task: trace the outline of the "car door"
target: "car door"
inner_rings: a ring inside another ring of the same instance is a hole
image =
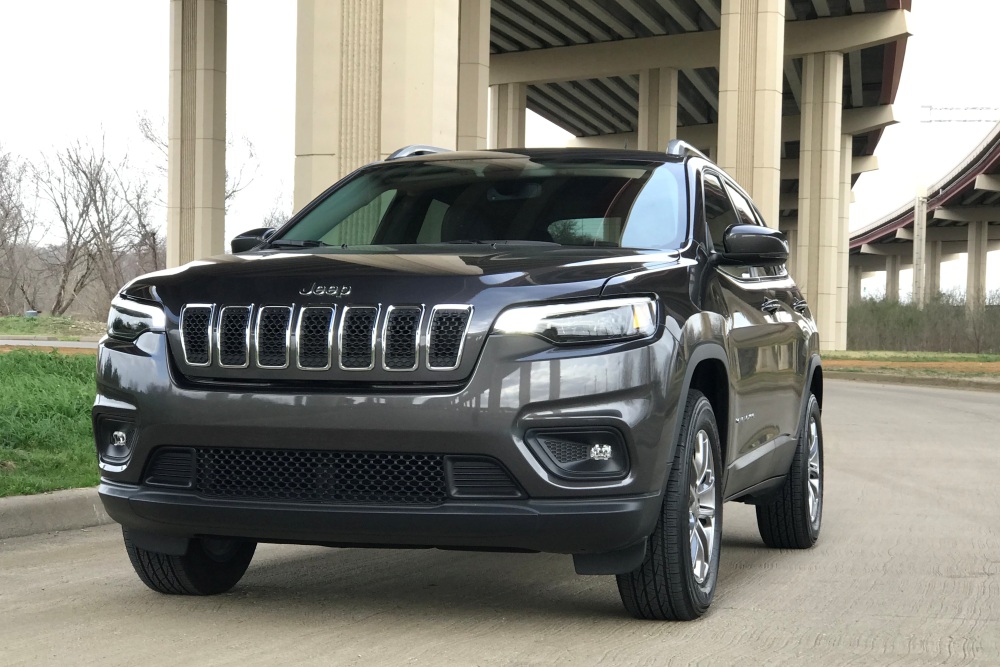
[[[791,446],[791,438],[797,431],[805,379],[806,349],[802,316],[805,303],[785,267],[786,266],[757,266],[751,267],[757,283],[767,296],[767,301],[761,306],[766,322],[767,335],[759,343],[757,372],[760,394],[757,401],[762,410],[757,416],[760,426],[765,429],[775,449],[786,449]],[[730,182],[726,182],[727,190],[743,223],[764,225],[762,218],[750,199]],[[777,456],[775,462],[781,470],[773,470],[775,475],[787,473],[786,456]]]
[[[761,280],[753,266],[736,266],[713,263],[709,294],[713,295],[711,306],[726,318],[729,328],[727,339],[731,381],[733,385],[729,433],[727,496],[733,495],[770,477],[772,471],[771,444],[780,431],[771,392],[774,380],[770,372],[774,321],[768,309],[773,306],[774,295],[769,284]],[[707,243],[710,252],[722,252],[724,231],[731,225],[745,223],[724,186],[725,176],[707,169],[702,172],[704,219],[707,226]]]

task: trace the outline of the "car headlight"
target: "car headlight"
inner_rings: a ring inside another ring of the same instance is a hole
[[[164,332],[166,327],[166,318],[162,309],[156,306],[130,301],[116,296],[112,301],[107,324],[107,332],[110,337],[127,341],[133,341],[145,332]]]
[[[501,314],[493,329],[493,333],[535,335],[556,344],[616,342],[649,337],[655,333],[657,324],[656,302],[649,298],[619,298],[577,303],[519,307],[508,310]]]

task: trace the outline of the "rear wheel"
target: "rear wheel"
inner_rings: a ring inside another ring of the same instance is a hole
[[[254,555],[256,543],[229,539],[203,538],[192,539],[186,554],[179,556],[150,551],[137,546],[130,540],[128,528],[123,528],[124,543],[132,565],[140,579],[151,589],[164,594],[187,595],[212,595],[226,592],[235,586],[245,573]]]
[[[823,437],[819,404],[815,396],[809,395],[804,424],[787,479],[775,498],[770,502],[758,505],[756,511],[759,532],[765,544],[772,548],[803,549],[811,547],[817,541],[821,527],[823,504]]]
[[[706,612],[713,597],[717,579],[722,529],[722,491],[720,481],[721,452],[718,431],[711,403],[699,392],[691,389],[658,523],[650,538],[644,562],[633,572],[616,577],[623,604],[630,613],[637,618],[661,620],[693,620]]]

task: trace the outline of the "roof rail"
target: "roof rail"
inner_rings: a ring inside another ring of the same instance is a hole
[[[433,146],[416,144],[407,146],[397,150],[384,159],[391,160],[413,156],[426,155],[446,152],[450,152],[450,149],[442,148]]]
[[[668,144],[666,150],[666,154],[684,157],[691,157],[695,156],[706,160],[710,160],[706,155],[687,142],[677,139],[673,139]]]

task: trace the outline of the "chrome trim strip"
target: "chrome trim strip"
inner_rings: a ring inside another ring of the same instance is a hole
[[[425,357],[428,370],[435,371],[449,371],[456,370],[461,364],[465,344],[468,331],[472,321],[473,306],[468,304],[439,304],[432,308],[428,322],[426,336]],[[456,358],[455,365],[449,367],[435,366],[431,365],[430,356],[433,342],[432,337],[433,326],[436,313],[440,310],[467,310],[469,314],[465,327],[462,333]]]
[[[419,367],[420,348],[420,343],[425,311],[425,306],[421,304],[419,305],[406,305],[402,306],[392,305],[387,307],[382,329],[381,352],[381,365],[383,370],[391,372],[411,372],[415,370]],[[387,333],[390,316],[394,310],[405,309],[412,309],[415,308],[419,310],[418,321],[414,330],[413,342],[414,356],[414,363],[412,367],[406,368],[389,368],[386,363]]]
[[[295,342],[296,352],[295,356],[297,369],[307,371],[324,371],[329,370],[332,366],[333,338],[333,330],[337,314],[337,307],[335,306],[305,306],[300,309],[296,325]],[[330,318],[327,330],[327,362],[325,366],[321,367],[306,367],[301,365],[301,332],[302,322],[307,310],[325,310],[330,311]]]
[[[344,306],[338,328],[338,333],[337,342],[338,352],[337,356],[339,369],[346,371],[369,371],[375,369],[375,356],[378,328],[378,324],[381,313],[381,304],[363,304],[359,305]],[[356,309],[375,309],[375,318],[372,327],[370,345],[370,364],[366,367],[345,367],[343,364],[343,334],[344,324],[350,311]]]
[[[254,305],[252,304],[247,306],[225,306],[220,309],[219,313],[219,317],[215,327],[216,342],[218,366],[221,368],[244,369],[249,366],[250,356],[250,331],[252,326]],[[227,365],[222,362],[221,331],[221,326],[226,311],[231,309],[236,310],[244,309],[247,313],[247,320],[244,332],[244,340],[245,362],[240,365]]]
[[[255,365],[260,368],[269,369],[287,369],[289,365],[292,320],[294,304],[290,306],[261,306],[257,311],[256,324],[254,328],[254,346],[253,344]],[[266,310],[284,310],[288,312],[288,319],[285,329],[285,361],[283,365],[273,366],[260,363],[260,352],[259,348],[260,340],[260,330],[261,322]]]
[[[182,353],[186,364],[193,367],[206,367],[211,365],[213,353],[212,339],[215,311],[215,304],[188,304],[182,307],[178,324],[182,349]],[[185,314],[188,308],[209,308],[209,314],[208,324],[206,328],[206,336],[207,354],[208,360],[204,363],[193,363],[189,361],[184,339],[184,320]]]

